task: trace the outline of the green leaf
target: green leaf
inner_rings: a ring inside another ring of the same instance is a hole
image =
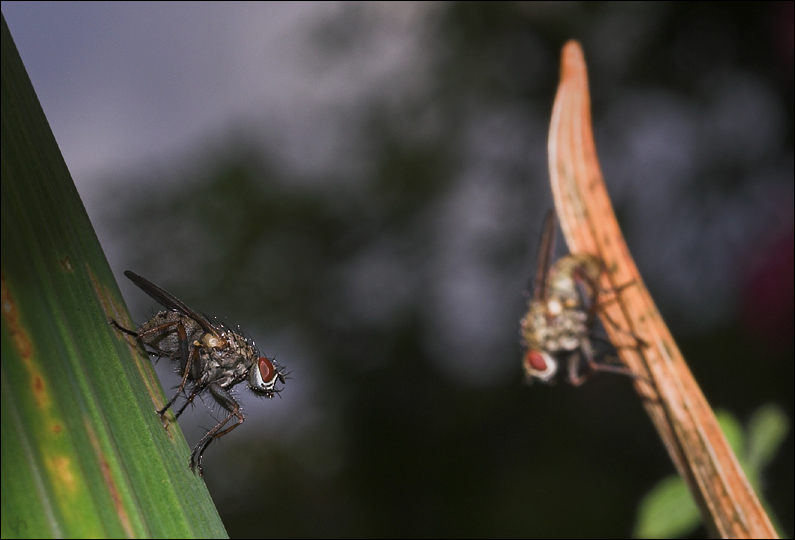
[[[226,532],[202,480],[191,473],[187,467],[188,447],[176,422],[164,430],[154,410],[163,403],[163,394],[150,362],[139,346],[107,324],[109,316],[128,326],[132,325],[112,274],[58,148],[3,18],[2,23],[0,141],[2,146],[1,223],[2,362],[0,372],[2,407],[2,537],[226,537]]]
[[[642,501],[639,508],[636,524],[635,536],[643,538],[674,538],[683,536],[698,526],[701,521],[700,514],[684,481],[678,475],[672,475],[658,483]],[[717,410],[716,417],[728,441],[736,455],[742,455],[745,437],[741,426],[737,419],[727,411]]]
[[[635,531],[633,535],[639,538],[674,538],[682,536],[700,524],[700,514],[683,480],[678,476],[672,475],[659,482],[655,487],[642,501],[639,508]]]
[[[749,480],[760,495],[761,500],[770,517],[772,522],[780,537],[785,538],[785,530],[762,491],[763,479],[763,470],[773,459],[783,444],[789,432],[789,423],[786,415],[777,405],[769,404],[759,408],[752,416],[749,422],[747,430],[748,436],[747,454],[745,460],[747,467]]]
[[[716,418],[725,436],[735,455],[742,461],[742,457],[746,455],[746,437],[741,424],[737,418],[731,412],[718,408],[715,412]]]
[[[773,458],[786,437],[789,430],[786,415],[776,405],[766,405],[754,412],[746,432],[734,415],[724,410],[716,410],[716,416],[723,432],[742,465],[749,482],[759,493],[762,470]],[[636,523],[635,536],[645,538],[665,538],[682,537],[700,524],[700,517],[695,504],[684,483],[679,476],[671,475],[658,483],[640,503]],[[771,508],[760,494],[761,499],[777,530],[783,530],[773,514]]]
[[[787,416],[778,406],[770,404],[762,407],[755,412],[749,422],[748,429],[748,436],[749,440],[747,452],[747,461],[750,468],[760,471],[770,463],[786,438],[789,431]]]

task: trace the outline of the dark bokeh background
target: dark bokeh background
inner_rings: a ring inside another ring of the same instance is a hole
[[[200,310],[237,322],[291,373],[281,400],[261,401],[241,390],[248,422],[207,452],[204,475],[231,537],[310,536],[617,537],[631,534],[638,502],[673,467],[627,379],[603,374],[580,388],[523,384],[518,330],[544,210],[551,205],[546,168],[546,131],[557,81],[560,48],[570,37],[581,40],[589,66],[597,147],[607,182],[633,254],[709,401],[744,420],[763,403],[778,403],[793,419],[793,3],[487,3],[406,6],[418,30],[416,62],[348,109],[330,110],[312,122],[334,151],[318,166],[311,148],[289,161],[295,145],[253,118],[210,134],[177,165],[146,165],[108,192],[102,210],[91,218],[107,230],[120,262],[115,270],[134,269]],[[352,3],[307,33],[321,70],[334,70],[340,59],[366,55],[384,27],[375,7]],[[793,435],[764,477],[766,496],[789,535],[793,531]],[[183,423],[191,445],[214,420],[202,406]],[[121,283],[139,321],[157,308],[138,289]],[[167,386],[177,381],[163,365]]]

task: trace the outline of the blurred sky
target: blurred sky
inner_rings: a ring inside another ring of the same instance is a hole
[[[780,283],[791,282],[793,203],[791,2],[788,27],[775,19],[786,19],[787,9],[771,8],[763,55],[790,49],[779,59],[786,96],[747,62],[706,64],[728,49],[741,59],[746,51],[731,49],[742,40],[726,32],[720,17],[694,17],[667,38],[663,22],[674,8],[664,3],[603,4],[591,14],[583,3],[521,3],[520,12],[537,31],[506,33],[503,60],[490,64],[493,84],[526,85],[526,102],[463,100],[461,147],[454,182],[439,205],[430,250],[437,283],[427,303],[433,361],[453,380],[474,386],[516,383],[520,360],[504,353],[506,339],[518,347],[518,321],[543,213],[552,199],[517,195],[500,176],[517,175],[546,191],[546,134],[554,93],[559,52],[546,46],[555,29],[577,27],[584,46],[594,99],[596,143],[606,179],[639,267],[677,335],[692,335],[736,318],[741,309],[763,318],[779,295],[778,284],[762,304],[747,300],[748,290],[764,289],[767,253],[791,253]],[[120,250],[106,212],[116,182],[140,181],[140,190],[155,189],[163,171],[177,171],[220,136],[241,132],[260,141],[288,178],[310,181],[333,169],[340,182],[366,181],[373,170],[366,133],[348,135],[344,124],[374,101],[398,108],[432,86],[434,64],[450,50],[434,41],[429,30],[443,8],[433,3],[385,3],[360,5],[332,2],[125,3],[2,2],[3,14],[98,236],[127,298],[141,295],[120,276],[129,258]],[[347,295],[360,301],[349,305],[360,320],[384,320],[414,286],[400,247],[386,241],[351,261]],[[516,232],[526,237],[527,265],[498,272],[479,262],[485,248]],[[693,83],[657,78],[655,61],[664,54],[648,44],[666,42],[666,54],[683,78],[694,65]],[[254,404],[246,412],[280,417],[282,408],[313,398],[307,390],[266,408]],[[295,431],[326,428],[328,416],[293,415]],[[432,110],[427,124],[402,126],[420,141],[436,129]],[[306,467],[342,467],[331,450],[326,461],[305,455]],[[286,358],[312,357],[288,343],[274,346]],[[365,47],[349,46],[348,27],[366,32]],[[291,385],[319,384],[308,371]],[[355,24],[328,25],[346,17],[360,18]],[[371,283],[395,283],[381,291]]]
[[[327,110],[353,104],[366,90],[414,59],[409,55],[411,19],[418,6],[383,6],[373,8],[373,15],[387,32],[370,55],[334,64],[334,69],[325,69],[316,44],[310,40],[310,30],[341,11],[343,4],[319,2],[131,3],[4,2],[2,10],[79,191],[92,211],[94,184],[123,176],[118,171],[139,169],[144,163],[173,161],[225,127],[250,123],[279,137],[292,167],[307,166],[327,160],[330,142],[325,133],[317,133],[318,118]]]

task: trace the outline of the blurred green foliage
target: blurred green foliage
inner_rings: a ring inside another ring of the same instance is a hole
[[[778,406],[767,405],[754,412],[745,431],[739,421],[727,411],[715,411],[723,430],[742,466],[751,484],[764,502],[763,469],[771,463],[790,430],[786,416]],[[692,532],[701,522],[698,510],[682,478],[677,475],[672,475],[660,481],[640,504],[634,537],[643,538],[678,538]],[[770,505],[763,502],[771,519],[782,537],[784,532]]]

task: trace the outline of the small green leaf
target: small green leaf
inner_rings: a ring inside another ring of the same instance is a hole
[[[746,440],[742,425],[734,415],[727,411],[722,409],[716,409],[715,414],[719,424],[731,447],[735,455],[742,460],[741,456],[744,456],[746,452],[745,444]]]
[[[787,416],[777,405],[768,404],[755,411],[749,422],[748,429],[748,437],[747,460],[749,467],[760,471],[770,463],[786,438],[789,431]]]
[[[680,477],[672,475],[659,482],[651,492],[645,496],[640,505],[634,535],[639,538],[674,538],[682,536],[700,524],[700,515],[685,484]]]
[[[746,433],[734,415],[724,410],[716,410],[716,416],[723,432],[740,462],[751,485],[758,491],[763,468],[771,461],[786,437],[789,430],[786,416],[776,405],[766,405],[757,410],[752,417]],[[700,515],[684,483],[679,476],[671,475],[661,481],[644,497],[639,506],[635,532],[636,536],[644,538],[666,538],[681,537],[688,533],[700,523]],[[777,530],[782,530],[769,506],[760,494],[761,499]]]

